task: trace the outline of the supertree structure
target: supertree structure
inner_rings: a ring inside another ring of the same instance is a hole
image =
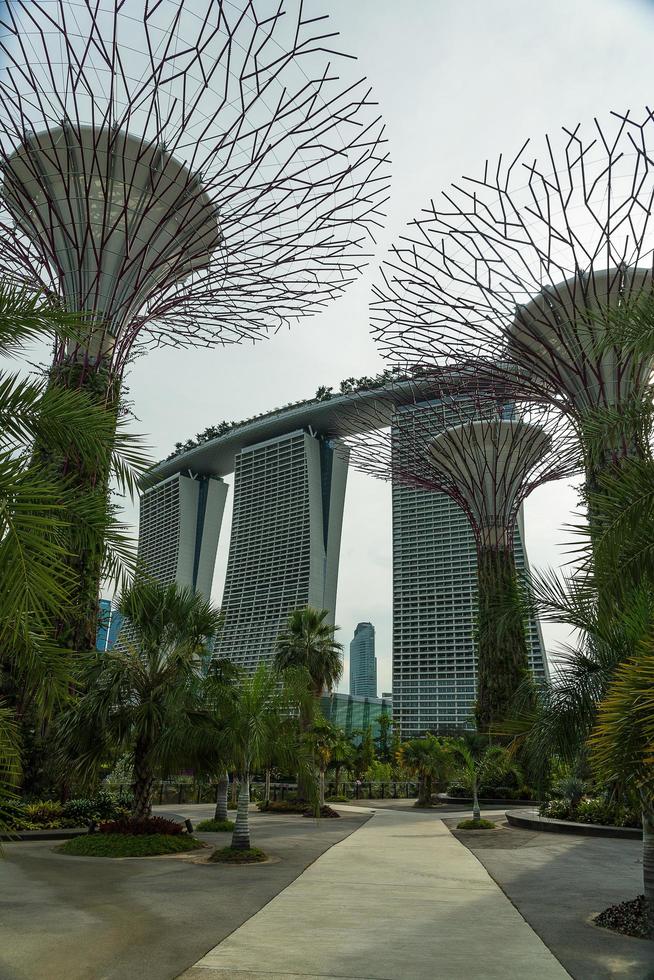
[[[366,259],[366,248],[381,221],[387,185],[387,157],[382,125],[365,79],[340,80],[338,66],[349,61],[334,49],[334,37],[323,17],[309,16],[301,0],[42,0],[15,0],[2,11],[0,94],[0,273],[7,282],[45,293],[52,301],[84,316],[81,334],[61,339],[54,352],[53,377],[58,383],[86,387],[115,409],[122,376],[129,359],[152,344],[205,345],[253,340],[322,308],[355,278]],[[91,646],[94,627],[87,608],[72,632],[75,646]],[[106,474],[80,474],[80,487],[106,484]]]
[[[420,214],[391,252],[375,290],[372,316],[377,340],[390,359],[425,365],[470,363],[476,378],[484,377],[520,398],[553,404],[576,424],[591,485],[603,466],[643,449],[642,434],[630,425],[630,411],[646,394],[653,361],[639,356],[620,338],[626,314],[652,293],[654,174],[651,155],[654,119],[649,109],[641,120],[614,113],[606,122],[563,129],[559,137],[546,137],[539,148],[526,142],[513,158],[500,158],[495,166],[486,163],[480,176],[461,179]],[[596,434],[603,418],[607,421],[598,451],[589,435]]]
[[[357,430],[364,434],[346,439],[352,464],[362,471],[379,478],[423,490],[444,492],[464,510],[474,535],[477,554],[478,612],[477,649],[477,724],[484,731],[508,715],[512,699],[526,675],[528,665],[524,618],[514,556],[515,529],[522,502],[536,487],[569,474],[574,468],[574,457],[570,452],[569,426],[562,415],[546,406],[520,406],[497,398],[483,385],[475,387],[470,378],[460,378],[466,386],[465,395],[451,396],[456,373],[450,370],[440,372],[441,398],[433,396],[440,388],[437,374],[428,384],[424,376],[417,382],[415,403],[399,403],[391,429],[379,429],[381,406],[361,399],[354,408]],[[383,392],[385,420],[394,397],[392,387]],[[423,396],[428,389],[432,397],[427,401]]]

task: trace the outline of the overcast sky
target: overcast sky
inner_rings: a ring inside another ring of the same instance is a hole
[[[329,11],[342,34],[341,49],[358,54],[361,73],[368,75],[386,120],[393,165],[393,180],[387,227],[379,238],[379,256],[400,233],[404,224],[453,179],[477,171],[485,159],[516,150],[525,138],[607,114],[608,110],[640,109],[653,100],[652,55],[654,48],[654,7],[640,0],[477,0],[307,0],[311,10]],[[384,367],[369,336],[368,305],[374,263],[365,277],[325,313],[255,346],[180,351],[156,350],[135,363],[127,378],[140,432],[148,434],[155,457],[167,456],[174,444],[223,419],[241,419],[293,400],[311,396],[320,384],[337,386],[341,378],[373,373]],[[391,488],[352,471],[349,478],[341,554],[337,615],[346,649],[357,621],[369,620],[376,626],[380,693],[391,685]],[[532,567],[561,564],[566,534],[561,531],[575,505],[575,492],[567,486],[551,485],[533,494],[526,506],[527,546]],[[225,515],[214,584],[214,599],[221,601],[231,520],[231,499]],[[565,633],[551,626],[544,631],[550,654]]]

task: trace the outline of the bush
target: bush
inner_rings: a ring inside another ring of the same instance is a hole
[[[172,820],[161,817],[134,818],[126,817],[101,823],[99,827],[100,834],[109,835],[127,835],[131,836],[150,835],[160,835],[175,836],[183,834],[185,830],[184,825]]]
[[[636,808],[609,801],[602,797],[584,798],[574,807],[569,800],[558,799],[552,800],[540,806],[540,815],[549,818],[607,826],[628,827],[637,828],[641,826],[641,814]]]
[[[491,821],[481,818],[483,819],[468,819],[461,821],[457,824],[457,829],[464,830],[482,830],[495,829],[495,823]]]
[[[227,846],[226,848],[218,849],[213,852],[209,859],[211,862],[222,863],[242,864],[253,863],[258,863],[268,860],[267,854],[259,848],[241,849],[235,849]]]
[[[93,822],[107,821],[126,816],[131,805],[131,798],[127,796],[116,796],[103,792],[93,797],[87,798],[72,799],[64,805],[64,813],[67,818],[75,821],[75,825],[80,826]]]
[[[307,808],[306,802],[288,800],[283,801],[262,801],[257,803],[258,811],[268,813],[293,814],[303,814]]]
[[[209,820],[204,820],[197,824],[196,829],[198,831],[211,832],[229,832],[234,830],[234,822],[230,820],[222,821],[218,820],[208,819]]]
[[[88,834],[73,838],[56,849],[60,852],[68,855],[102,857],[143,857],[194,850],[203,846],[199,840],[188,835],[152,834],[133,835],[113,834]]]
[[[332,795],[326,797],[326,802],[331,803],[346,803],[350,802],[350,798],[344,795],[340,794],[338,795]]]

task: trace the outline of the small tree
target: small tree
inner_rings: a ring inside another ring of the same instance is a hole
[[[521,779],[521,773],[507,748],[502,746],[489,744],[487,738],[473,733],[467,733],[460,738],[451,742],[451,750],[455,759],[459,766],[459,771],[464,781],[470,788],[473,799],[473,810],[472,819],[476,821],[481,819],[479,800],[479,789],[484,780],[514,773]]]
[[[249,850],[251,845],[249,820],[250,782],[252,772],[264,764],[274,745],[275,753],[285,766],[297,768],[307,786],[312,786],[314,777],[310,757],[301,739],[298,724],[289,724],[289,718],[298,706],[306,708],[304,702],[308,696],[308,680],[306,671],[301,668],[289,669],[282,674],[261,662],[253,675],[241,677],[236,686],[221,738],[222,750],[233,760],[239,779],[239,789],[236,820],[231,845],[235,850]]]
[[[355,749],[350,740],[342,729],[338,728],[335,730],[337,734],[332,746],[329,767],[334,771],[334,795],[339,796],[340,780],[340,775],[343,768],[348,769],[353,766],[355,754]]]

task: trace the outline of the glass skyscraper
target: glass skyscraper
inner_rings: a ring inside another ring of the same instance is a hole
[[[377,661],[375,655],[375,633],[374,626],[368,622],[362,622],[357,625],[353,638],[350,644],[350,694],[377,698]]]
[[[123,621],[122,615],[116,610],[112,608],[112,602],[108,599],[99,599],[99,611],[96,638],[96,650],[103,652],[113,649]]]

